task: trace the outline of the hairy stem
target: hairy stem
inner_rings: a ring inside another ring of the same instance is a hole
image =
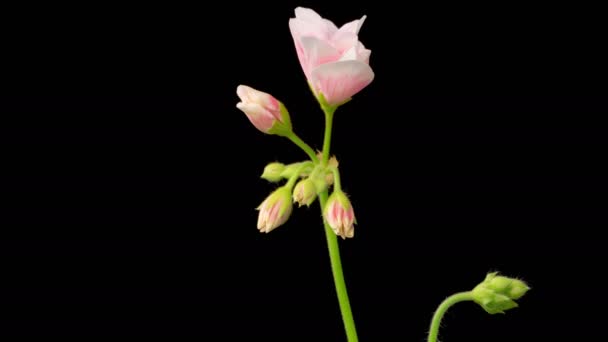
[[[295,134],[295,133],[291,132],[291,134],[287,135],[286,136],[286,137],[303,150],[309,157],[313,162],[318,163],[319,161],[315,153],[311,147]]]
[[[444,300],[439,306],[435,312],[433,316],[427,342],[437,342],[437,339],[441,321],[443,317],[449,308],[455,304],[464,301],[468,301],[472,300],[472,296],[470,291],[468,292],[463,292],[452,295]]]

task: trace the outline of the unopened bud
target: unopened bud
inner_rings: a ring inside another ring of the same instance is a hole
[[[490,314],[502,313],[506,310],[514,308],[519,305],[514,301],[520,298],[530,289],[526,283],[518,279],[501,276],[496,272],[487,274],[483,282],[476,286],[472,291],[473,300],[483,307]]]
[[[329,225],[336,234],[344,239],[347,238],[352,238],[354,235],[354,225],[356,221],[352,205],[346,195],[341,191],[334,191],[329,197],[324,210],[324,217]]]
[[[314,183],[309,177],[298,182],[295,187],[293,193],[293,200],[300,206],[304,205],[309,206],[313,203],[317,196],[317,192]]]
[[[262,232],[267,233],[285,223],[291,214],[293,206],[291,200],[291,189],[287,187],[283,186],[274,191],[271,195],[268,196],[258,208],[259,212],[257,227]]]
[[[240,100],[236,107],[245,113],[250,121],[256,128],[264,133],[285,136],[289,135],[292,131],[290,116],[284,105],[270,94],[266,93],[244,85],[237,86],[237,94]]]
[[[285,169],[285,165],[281,163],[277,162],[274,162],[269,164],[265,167],[262,175],[261,178],[266,180],[270,182],[277,182],[281,180],[282,179],[281,174],[284,170]]]

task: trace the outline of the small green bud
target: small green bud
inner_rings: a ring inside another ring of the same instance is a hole
[[[294,189],[293,194],[293,199],[296,204],[297,202],[299,206],[306,205],[307,207],[314,202],[317,196],[316,188],[314,182],[310,178],[306,178],[297,183]]]
[[[483,307],[489,314],[503,313],[507,310],[517,307],[519,305],[514,301],[520,298],[530,289],[525,282],[518,279],[501,276],[496,272],[486,274],[485,279],[471,291],[474,301]]]
[[[530,289],[527,284],[520,280],[516,279],[514,279],[509,291],[509,296],[514,299],[516,299],[516,300],[520,298]]]
[[[261,178],[266,180],[270,182],[277,182],[281,180],[282,179],[281,174],[285,169],[285,165],[281,163],[277,162],[272,162],[274,163],[269,163],[264,169],[263,173],[261,176]]]

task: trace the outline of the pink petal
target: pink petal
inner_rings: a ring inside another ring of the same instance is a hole
[[[374,78],[374,74],[370,66],[363,62],[352,60],[329,63],[321,65],[313,70],[311,74],[311,82],[316,92],[323,94],[329,105],[337,105],[345,102],[372,82]]]
[[[279,103],[274,97],[269,94],[252,88],[248,86],[242,85],[237,86],[237,94],[243,103],[256,103],[260,105],[269,110],[275,111],[279,111]]]
[[[317,21],[312,21],[304,20],[297,18],[291,18],[289,21],[290,30],[294,39],[299,37],[310,36],[315,37],[321,40],[329,40],[338,30],[336,26],[330,21],[325,19],[321,19]]]
[[[260,206],[258,209],[259,210],[257,226],[258,229],[262,229],[266,225],[268,212],[267,211],[267,200],[265,200]]]
[[[340,61],[357,60],[357,50],[356,46],[353,46],[344,53],[340,59]]]
[[[301,39],[302,49],[305,61],[304,69],[307,76],[310,80],[310,72],[315,68],[320,65],[336,61],[340,59],[340,53],[333,47],[326,42],[313,37],[302,37]]]
[[[341,52],[348,50],[356,45],[358,41],[358,38],[356,34],[352,32],[343,32],[339,31],[331,38],[332,45]]]
[[[328,39],[334,35],[338,30],[337,26],[332,22],[330,20],[324,19],[323,20],[323,21],[325,25],[325,29],[327,33],[327,37]]]
[[[365,14],[361,19],[352,21],[340,27],[339,32],[351,32],[357,35],[359,33],[360,29],[365,21],[366,17]]]
[[[305,57],[301,41],[302,36],[299,22],[297,19],[289,19],[289,26],[296,49],[297,56],[306,76],[308,71],[306,65],[306,57]]]
[[[326,219],[328,223],[332,228],[337,226],[338,222],[337,221],[338,219],[337,206],[335,202],[330,202],[328,209],[327,207],[326,215]]]
[[[297,7],[295,10],[295,14],[297,19],[299,19],[314,22],[322,20],[322,17],[312,9],[301,7]]]
[[[267,225],[268,226],[274,227],[278,222],[279,224],[279,213],[281,205],[281,201],[277,201],[271,208],[269,208],[268,218]]]
[[[357,45],[357,60],[364,62],[367,64],[369,64],[369,59],[371,54],[371,50],[365,48],[363,44],[360,41]]]
[[[323,24],[319,25],[319,24],[292,18],[289,20],[289,24],[290,30],[294,39],[309,36],[315,37],[322,40],[327,40],[327,29]]]
[[[352,47],[344,53],[340,59],[340,61],[353,60],[357,60],[369,64],[369,59],[371,54],[371,50],[365,49],[360,42],[356,44],[356,45]]]
[[[330,37],[333,45],[341,51],[346,51],[352,47],[357,45],[358,39],[358,33],[366,18],[364,15],[360,20],[355,20],[344,25]]]
[[[312,36],[322,40],[329,40],[338,30],[335,24],[329,20],[323,18],[313,10],[306,8],[299,7],[295,9],[296,18],[290,19],[290,27],[292,34],[295,37]]]
[[[272,113],[262,107],[258,104],[254,103],[246,103],[240,102],[236,105],[238,109],[244,112],[252,124],[258,129],[263,132],[268,132],[273,125],[276,120]]]
[[[309,78],[311,69],[312,69],[311,65],[314,65],[314,60],[318,60],[318,58],[312,57],[310,55],[315,53],[322,56],[335,50],[327,41],[328,34],[325,26],[321,26],[298,19],[290,19],[289,26],[296,49],[297,56],[307,78]],[[315,38],[319,45],[323,45],[323,47],[316,47],[316,43],[308,42],[306,46],[304,46],[303,40],[309,40]],[[317,50],[317,48],[322,51],[315,52],[310,50]],[[337,60],[339,56],[334,59]],[[337,50],[335,53],[338,54]]]

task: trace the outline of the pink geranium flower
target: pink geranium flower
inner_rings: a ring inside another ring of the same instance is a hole
[[[328,104],[334,106],[342,104],[371,83],[374,77],[374,73],[369,65],[370,52],[358,39],[358,33],[366,17],[348,23],[339,28],[332,22],[323,18],[311,9],[299,7],[295,9],[296,18],[290,18],[289,25],[300,63],[311,87],[317,96],[322,95]]]

